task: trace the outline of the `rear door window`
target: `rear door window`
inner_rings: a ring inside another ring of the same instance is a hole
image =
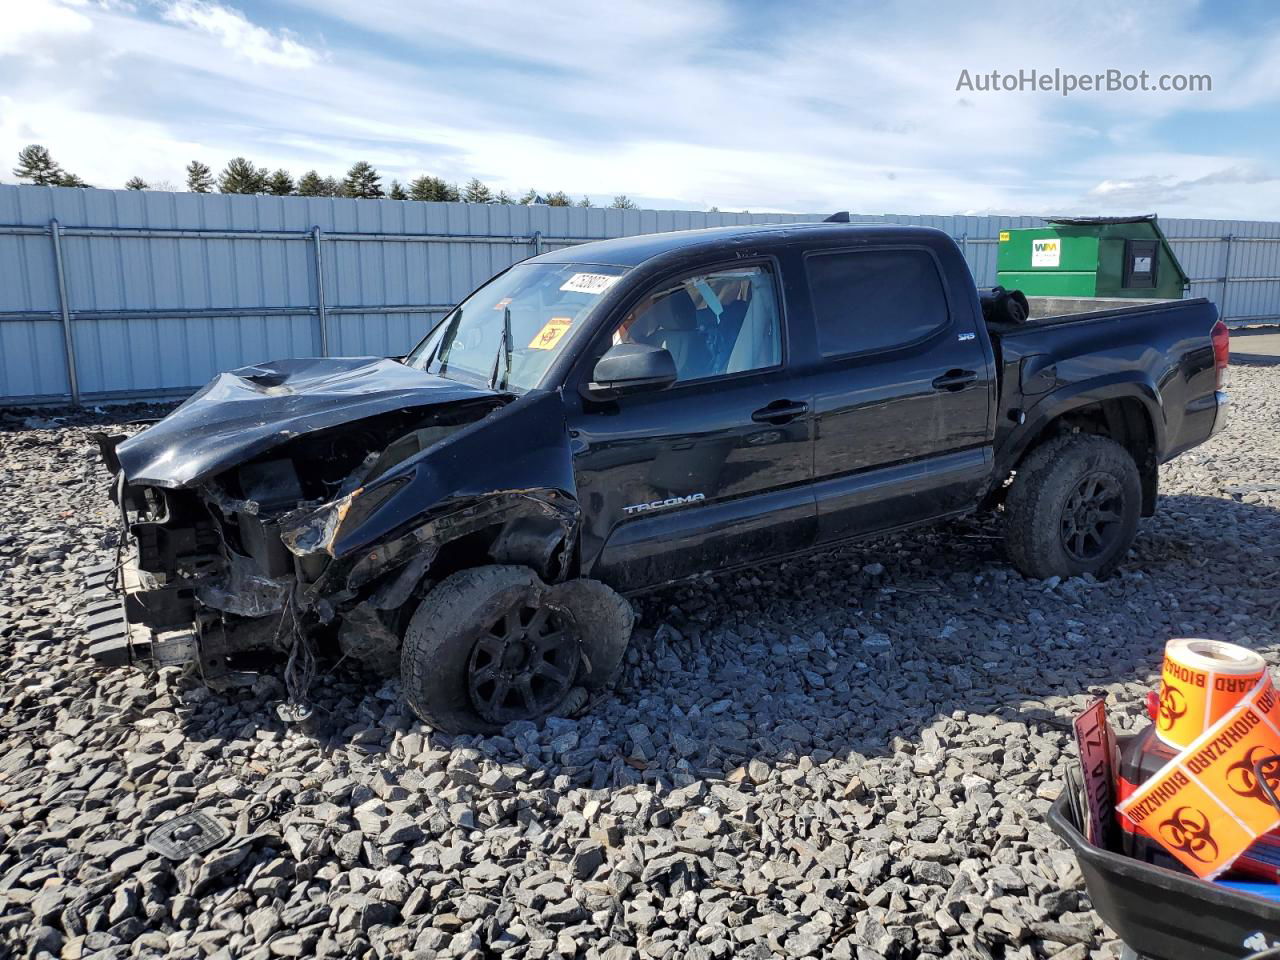
[[[944,288],[933,257],[925,250],[901,249],[813,254],[805,261],[817,329],[818,345],[824,358],[889,350],[925,339],[948,325],[949,315]]]

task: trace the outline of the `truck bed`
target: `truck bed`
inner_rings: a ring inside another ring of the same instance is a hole
[[[1020,324],[993,322],[987,324],[996,358],[1001,385],[996,429],[998,451],[1020,418],[1036,419],[1052,415],[1052,407],[1087,383],[1090,392],[1124,381],[1133,381],[1155,406],[1158,401],[1157,450],[1162,461],[1207,439],[1215,429],[1217,412],[1210,333],[1218,316],[1214,307],[1205,297],[1182,300],[1143,300],[1054,297],[1030,299],[1034,318]]]
[[[1172,304],[1181,302],[1177,300],[1150,298],[1146,299],[1126,298],[1039,296],[1027,297],[1031,310],[1030,315],[1033,320],[1048,319],[1120,310],[1129,308],[1159,304]]]
[[[1069,323],[1145,315],[1154,308],[1162,312],[1193,305],[1197,308],[1210,302],[1204,297],[1180,300],[1152,299],[1065,297],[1027,297],[1031,317],[1021,325],[988,320],[987,327],[993,332],[1008,334],[1026,330]]]

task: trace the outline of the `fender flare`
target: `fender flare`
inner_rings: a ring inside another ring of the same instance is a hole
[[[1025,421],[1014,429],[997,455],[1000,460],[1012,466],[1019,462],[1034,442],[1052,422],[1073,411],[1092,404],[1116,399],[1137,399],[1148,419],[1157,462],[1161,462],[1166,445],[1166,419],[1161,392],[1146,373],[1138,371],[1123,371],[1063,386],[1053,391],[1029,409]]]

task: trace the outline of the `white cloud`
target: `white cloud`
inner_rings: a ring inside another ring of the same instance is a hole
[[[1280,96],[1264,75],[1280,32],[1262,25],[1251,38],[1186,25],[1195,6],[1184,0],[1139,23],[1119,10],[1063,2],[1059,9],[997,3],[978,18],[967,8],[903,2],[888,7],[817,3],[798,13],[768,6],[752,13],[726,0],[620,0],[606,9],[584,0],[539,4],[518,0],[405,4],[396,0],[294,0],[288,30],[270,29],[234,8],[203,0],[164,0],[136,11],[79,6],[88,28],[47,34],[39,44],[43,67],[24,51],[0,62],[0,157],[30,142],[45,142],[64,165],[97,184],[121,184],[127,177],[178,180],[185,162],[198,157],[217,169],[237,153],[270,167],[339,173],[355,159],[369,159],[390,181],[428,172],[461,182],[474,175],[509,193],[563,189],[605,200],[620,192],[664,206],[914,213],[1100,211],[1130,200],[1169,215],[1203,212],[1207,203],[1241,207],[1255,194],[1271,205],[1250,215],[1280,215],[1266,184],[1190,182],[1218,171],[1255,169],[1261,158],[1221,145],[1211,160],[1191,162],[1194,125],[1177,146],[1157,141],[1152,132],[1185,109],[1250,109]],[[1214,74],[1212,95],[958,94],[958,72],[1033,67],[1088,72],[1112,67]]]
[[[1101,207],[1121,213],[1184,211],[1183,215],[1228,219],[1256,219],[1262,216],[1276,217],[1280,209],[1280,173],[1257,165],[1241,164],[1233,157],[1221,155],[1141,153],[1110,156],[1104,165],[1113,174],[1093,184],[1084,194],[1080,206]]]
[[[163,17],[167,21],[203,32],[217,39],[223,47],[233,52],[237,56],[256,64],[294,69],[312,67],[320,58],[318,52],[300,42],[288,31],[273,32],[251,22],[237,9],[205,0],[171,0],[163,10]]]
[[[52,0],[21,0],[5,8],[3,28],[0,32],[0,56],[13,55],[35,58],[42,55],[42,49],[51,41],[69,36],[86,35],[92,28],[92,21],[82,13]]]

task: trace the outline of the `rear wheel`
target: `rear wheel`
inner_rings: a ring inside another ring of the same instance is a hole
[[[1123,557],[1136,534],[1141,507],[1141,482],[1136,464],[1127,450],[1111,439],[1094,435],[1072,434],[1049,440],[1031,452],[1020,464],[1006,500],[1006,545],[1011,558],[1022,574],[1037,578],[1078,576],[1087,573],[1100,577],[1109,574]]]

